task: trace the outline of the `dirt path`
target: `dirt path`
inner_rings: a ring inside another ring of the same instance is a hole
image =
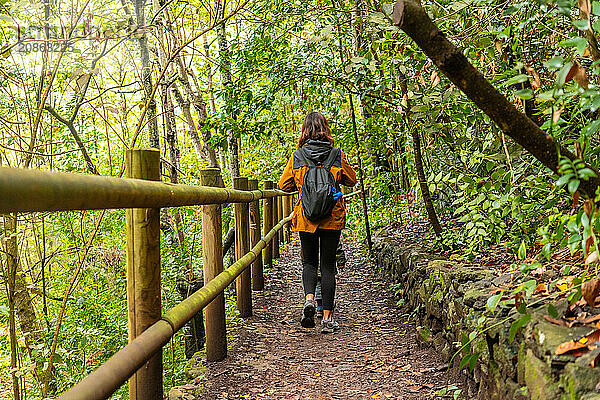
[[[415,341],[415,329],[403,314],[406,310],[397,307],[386,283],[362,255],[362,249],[349,242],[344,242],[349,264],[338,276],[336,300],[336,317],[342,329],[334,334],[320,334],[318,329],[304,329],[299,323],[303,298],[301,286],[301,267],[299,255],[299,241],[289,245],[266,278],[267,286],[265,293],[254,293],[254,315],[234,331],[227,333],[233,337],[227,359],[222,362],[209,364],[206,371],[207,385],[205,391],[198,399],[287,399],[418,399],[431,398],[432,393],[445,385],[447,373],[439,371],[442,361],[432,348],[419,348]]]

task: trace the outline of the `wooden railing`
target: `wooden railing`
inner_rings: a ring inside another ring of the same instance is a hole
[[[127,208],[126,228],[127,234],[127,295],[129,331],[129,344],[116,353],[89,375],[58,398],[63,399],[106,399],[130,378],[130,398],[138,400],[163,399],[162,370],[162,348],[172,336],[198,313],[205,309],[206,341],[206,356],[208,361],[224,360],[227,352],[225,306],[223,290],[236,279],[237,308],[242,318],[252,316],[252,290],[264,289],[263,263],[270,264],[279,254],[279,244],[290,239],[289,231],[282,228],[291,221],[293,208],[292,194],[273,189],[273,181],[264,181],[264,190],[258,190],[258,181],[241,177],[233,179],[233,189],[216,187],[221,181],[219,169],[208,169],[201,171],[201,186],[177,185],[159,182],[160,175],[159,152],[154,149],[128,151],[126,155],[127,178],[120,178],[7,168],[0,168],[0,213],[105,209]],[[161,313],[159,208],[202,205],[202,251],[205,286],[165,313]],[[234,203],[235,225],[235,254],[237,261],[223,271],[221,203]],[[264,199],[261,237],[260,199]]]

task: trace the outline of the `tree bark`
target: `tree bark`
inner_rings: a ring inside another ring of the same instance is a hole
[[[4,223],[5,237],[10,238],[5,241],[4,249],[7,262],[4,275],[10,278],[8,283],[12,283],[12,288],[9,287],[15,312],[25,341],[25,346],[29,356],[32,360],[32,349],[36,347],[40,344],[44,344],[44,337],[42,329],[39,325],[32,298],[29,292],[28,285],[25,272],[22,269],[19,256],[17,239],[16,235],[17,229],[17,220],[15,216],[4,215]],[[47,387],[51,376],[50,371],[44,371],[42,363],[36,363],[36,367],[34,373],[38,380]]]
[[[394,23],[416,42],[424,52],[446,76],[498,125],[501,130],[522,146],[543,164],[554,172],[558,174],[559,156],[563,156],[573,160],[578,159],[575,155],[559,144],[550,136],[544,132],[524,114],[519,111],[497,90],[482,75],[467,59],[457,47],[453,45],[432,21],[423,8],[412,0],[397,0],[394,9]],[[593,197],[600,183],[599,176],[586,181],[582,180],[579,188],[585,195]],[[587,167],[593,170],[598,174],[592,167],[586,164]]]
[[[231,69],[231,63],[229,55],[229,51],[226,34],[225,21],[217,25],[216,32],[219,46],[220,70],[221,78],[224,88],[224,94],[227,113],[231,119],[235,119],[235,116],[228,102],[231,101],[232,80]],[[239,157],[237,137],[233,131],[228,131],[228,147],[230,170],[232,179],[240,176],[239,167]],[[216,0],[217,20],[224,19],[226,2],[220,0]]]
[[[413,141],[413,147],[415,158],[415,166],[423,200],[430,222],[436,235],[440,236],[442,232],[441,226],[431,199],[427,181],[423,166],[423,161],[420,142],[420,136],[416,127],[411,126],[410,121],[410,111],[411,105],[408,99],[408,90],[406,77],[402,72],[398,71],[400,78],[400,87],[403,95],[407,102],[407,107],[406,116],[407,126],[410,131]]]
[[[134,4],[137,26],[138,31],[139,29],[138,41],[140,52],[140,58],[142,66],[142,85],[144,89],[144,99],[148,104],[148,108],[146,117],[149,131],[149,140],[150,146],[158,149],[160,148],[156,110],[157,108],[155,99],[150,97],[153,91],[153,87],[151,75],[152,72],[148,47],[148,38],[145,29],[145,0],[132,0]]]

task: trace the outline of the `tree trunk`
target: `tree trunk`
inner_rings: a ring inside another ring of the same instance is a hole
[[[216,26],[216,32],[219,46],[220,72],[224,88],[224,94],[227,113],[231,119],[235,119],[235,116],[228,102],[231,101],[232,80],[231,69],[231,65],[227,40],[225,22],[223,22]],[[239,169],[239,157],[237,137],[232,130],[228,134],[228,145],[230,172],[232,178],[240,176]],[[225,11],[225,1],[217,0],[216,3],[217,15],[217,19],[224,19]]]
[[[14,233],[12,226],[12,218],[7,216],[4,219],[4,229],[5,237],[10,237],[5,242],[6,266],[4,270],[3,276],[7,283],[6,287],[9,312],[9,327],[11,358],[11,375],[14,400],[20,400],[20,390],[19,377],[17,376],[18,364],[18,346],[15,315],[15,293],[16,271],[16,263],[14,255],[16,252],[16,238],[10,236]]]
[[[148,38],[145,29],[145,0],[133,0],[137,23],[137,29],[141,30],[139,34],[138,42],[140,50],[140,56],[142,67],[142,85],[144,89],[144,99],[148,106],[146,118],[149,131],[149,142],[150,146],[158,149],[160,148],[156,110],[157,108],[155,99],[150,97],[152,93],[152,89],[153,85],[151,76],[152,72],[150,61],[148,46]]]
[[[543,131],[529,118],[524,114],[520,112],[498,91],[483,76],[467,59],[446,37],[432,21],[422,7],[413,1],[409,0],[397,0],[394,9],[394,23],[412,38],[443,73],[498,125],[501,130],[522,146],[543,164],[554,172],[558,174],[559,154],[572,160],[577,160],[576,156],[557,142]],[[586,181],[582,179],[579,190],[588,196],[593,196],[600,182],[599,176]],[[595,171],[590,165],[585,166]]]
[[[411,126],[410,121],[410,111],[411,105],[408,96],[407,80],[405,75],[399,70],[401,91],[407,103],[406,119],[407,123],[406,125],[410,131],[413,141],[413,146],[415,158],[415,167],[419,183],[424,204],[431,224],[436,235],[440,237],[442,230],[432,202],[424,169],[420,143],[420,136],[416,127]]]
[[[420,137],[416,127],[411,127],[411,133],[413,140],[413,145],[415,156],[415,166],[423,200],[430,221],[436,235],[440,237],[442,230],[433,205],[428,187],[427,179],[425,175],[422,161],[422,157],[420,145]]]
[[[32,349],[44,343],[44,333],[39,325],[32,298],[29,292],[27,279],[20,262],[17,239],[16,235],[17,229],[17,220],[15,216],[4,215],[4,223],[5,237],[10,238],[5,241],[5,251],[7,262],[4,276],[11,277],[8,282],[14,284],[8,288],[11,294],[14,310],[18,320],[25,342],[25,346],[29,356],[32,361]],[[43,370],[43,362],[36,362],[34,373],[36,377],[45,387],[49,387],[49,383],[51,376],[51,372]]]

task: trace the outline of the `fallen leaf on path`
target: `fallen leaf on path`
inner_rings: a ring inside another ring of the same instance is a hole
[[[591,280],[584,282],[582,286],[582,291],[583,297],[588,305],[591,307],[595,307],[595,300],[599,293],[600,295],[600,282],[596,279],[591,279]]]
[[[598,252],[596,251],[594,251],[587,256],[585,261],[585,265],[588,265],[598,263],[599,259]]]
[[[600,329],[597,329],[587,335],[582,337],[576,341],[571,340],[560,344],[555,351],[555,355],[568,354],[578,357],[588,352],[597,348],[600,337]]]
[[[544,317],[547,321],[557,325],[563,326],[567,326],[567,324],[565,321],[553,318],[547,315],[544,315]]]

